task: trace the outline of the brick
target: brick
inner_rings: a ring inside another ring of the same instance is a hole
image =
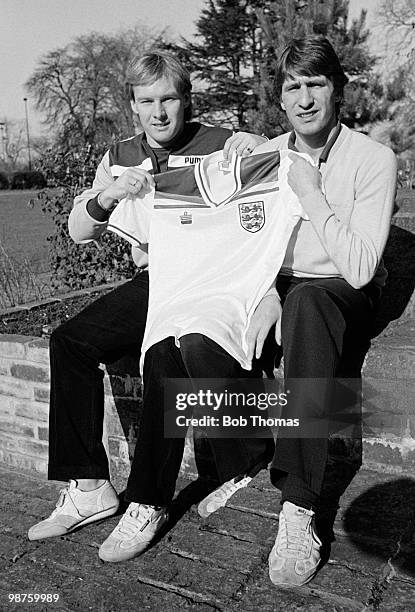
[[[381,347],[377,347],[369,351],[365,369],[365,373],[369,371],[372,375],[379,376],[385,375],[389,378],[393,376],[399,379],[406,379],[412,377],[415,371],[415,347],[407,346],[400,347],[398,346]]]
[[[5,396],[0,395],[0,420],[10,420],[13,415],[14,417],[15,411],[15,406],[13,398]]]
[[[405,415],[398,415],[385,411],[381,413],[371,414],[370,417],[364,417],[363,422],[363,432],[366,438],[380,438],[400,441],[401,437],[404,436],[407,429],[408,417]]]
[[[192,435],[190,431],[186,435],[184,450],[181,464],[179,474],[183,476],[187,476],[191,477],[197,474],[197,469],[194,458],[194,451]]]
[[[108,409],[108,403],[106,399],[105,402],[104,425],[104,435],[119,436],[125,435],[124,431],[119,418],[115,410]]]
[[[362,384],[364,417],[380,413],[391,412],[396,414],[411,415],[415,415],[415,380],[407,380],[387,378],[374,378],[366,375],[363,379],[363,386]]]
[[[108,437],[108,444],[109,452],[110,456],[114,456],[119,458],[124,461],[129,461],[129,450],[127,441],[123,438]]]
[[[138,377],[133,377],[128,374],[124,375],[125,376],[111,375],[110,377],[106,376],[104,380],[104,389],[106,394],[116,397],[136,399],[141,397],[141,379]]]
[[[48,340],[39,338],[38,339],[29,341],[26,345],[26,359],[37,364],[49,365],[49,344]]]
[[[18,438],[11,436],[13,435],[2,434],[0,437],[0,448],[4,450],[5,451],[10,451],[10,452],[18,450],[19,446]]]
[[[106,366],[105,369],[109,376],[116,375],[125,376],[127,373],[131,376],[139,376],[139,351],[137,351],[137,357],[127,356],[112,364]]]
[[[111,397],[106,396],[105,399],[104,427],[107,435],[120,436],[127,438],[132,428],[136,427],[139,419],[138,400],[128,400],[119,398],[115,399]]]
[[[363,370],[365,377],[381,378],[385,378],[389,380],[403,380],[414,379],[415,373],[415,319],[407,318],[404,325],[394,324],[380,336],[374,340],[371,348],[367,356]],[[396,313],[395,318],[400,315]]]
[[[10,396],[27,399],[31,399],[33,395],[33,390],[31,385],[26,381],[19,381],[14,378],[10,377],[2,376],[0,379],[0,396]]]
[[[4,421],[0,421],[0,430],[7,433],[25,437],[29,437],[34,438],[35,434],[33,426],[30,426],[21,422],[14,421],[8,422]]]
[[[24,358],[26,353],[26,345],[32,338],[26,336],[10,334],[0,334],[0,355],[2,356],[16,358]]]
[[[30,471],[34,471],[43,474],[47,474],[47,460],[37,457],[32,457],[24,455],[17,453],[11,453],[7,451],[0,449],[0,461],[14,467]]]
[[[105,417],[108,417],[113,415],[117,416],[118,415],[116,407],[115,401],[112,395],[105,395],[104,398],[104,405]]]
[[[120,416],[121,420],[125,415],[125,418],[130,419],[137,420],[141,412],[141,403],[138,399],[115,398],[115,405],[117,412]]]
[[[35,457],[46,458],[48,457],[48,445],[40,442],[28,440],[28,439],[24,440],[22,439],[19,444],[20,452],[24,454],[30,455]]]
[[[39,402],[42,402],[49,403],[50,395],[50,389],[48,385],[42,386],[44,387],[38,386],[34,387],[34,399]]]
[[[119,457],[120,455],[120,444],[121,438],[109,437],[108,438],[108,451],[110,456]]]
[[[10,374],[10,365],[14,362],[9,358],[0,356],[0,375],[3,376],[9,376]]]
[[[125,489],[130,472],[130,461],[126,461],[118,458],[119,457],[110,456],[110,468],[111,482],[116,486],[117,490],[121,491]]]
[[[46,427],[38,427],[37,431],[39,440],[48,442],[49,438],[49,429]]]
[[[40,382],[49,382],[49,370],[43,367],[39,367],[26,364],[13,364],[11,367],[11,373],[13,377],[31,381]]]
[[[15,400],[15,412],[17,416],[24,417],[32,420],[38,422],[47,422],[48,420],[49,410],[47,404],[40,404],[36,402],[30,401],[24,402],[20,400]]]

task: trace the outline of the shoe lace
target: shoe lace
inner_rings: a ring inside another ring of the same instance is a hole
[[[297,553],[299,557],[300,555],[306,557],[309,551],[311,534],[310,530],[311,518],[310,516],[296,517],[292,520],[287,519],[284,515],[280,520],[283,521],[281,538],[279,548],[285,550],[286,552]]]
[[[67,485],[67,486],[59,490],[59,497],[55,506],[55,508],[52,513],[51,517],[55,516],[59,511],[60,508],[64,505],[66,498],[67,495],[71,495],[69,493],[69,486],[71,485]]]
[[[151,516],[154,511],[154,507],[132,502],[129,506],[118,524],[117,529],[122,535],[132,535],[138,530],[142,531],[147,525],[150,522]]]

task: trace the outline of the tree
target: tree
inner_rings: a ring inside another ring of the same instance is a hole
[[[27,148],[24,123],[23,121],[11,121],[5,118],[1,123],[1,165],[2,169],[9,173],[14,171],[22,166],[25,156]]]
[[[345,99],[342,108],[342,121],[353,127],[361,126],[377,117],[378,112],[379,98],[383,92],[379,79],[372,73],[377,59],[368,52],[367,41],[370,32],[365,28],[366,12],[361,10],[360,17],[348,25],[348,2],[343,0],[299,0],[293,3],[286,0],[280,0],[276,2],[271,2],[267,10],[257,10],[259,22],[263,32],[265,60],[263,64],[259,104],[257,112],[253,113],[252,122],[255,130],[267,133],[268,136],[274,136],[286,130],[288,126],[285,117],[276,104],[274,71],[276,58],[289,39],[310,34],[320,34],[326,36],[332,44],[349,79],[350,84],[345,88]]]
[[[388,36],[384,37],[390,46],[391,43],[398,55],[402,55],[408,59],[412,54],[412,62],[414,61],[415,39],[415,6],[413,0],[383,0],[380,5],[378,12],[378,16],[382,27],[386,29]]]
[[[26,167],[28,163],[27,140],[25,123],[24,120],[18,121],[12,121],[4,117],[0,122],[0,169],[9,174]],[[32,152],[36,158],[45,149],[45,137],[31,137],[31,146]]]
[[[168,45],[169,49],[180,55],[192,73],[194,88],[194,113],[208,122],[226,124],[239,128],[246,126],[247,110],[256,106],[256,92],[259,80],[261,56],[260,39],[254,7],[264,4],[264,0],[208,0],[196,24],[197,29],[196,38],[197,42],[191,42],[182,38],[181,43]]]
[[[200,117],[214,123],[227,123],[238,129],[247,128],[274,136],[286,129],[285,117],[276,104],[274,78],[275,60],[281,49],[290,38],[310,33],[319,33],[328,37],[336,49],[352,82],[350,89],[364,102],[354,111],[355,98],[345,104],[347,122],[352,125],[364,123],[368,114],[365,109],[372,109],[369,102],[379,90],[379,83],[371,77],[376,58],[369,54],[366,44],[369,32],[365,28],[366,13],[362,10],[361,17],[348,26],[348,2],[343,0],[208,0],[197,23],[196,43],[183,39],[179,45],[169,45],[177,52],[182,54],[190,69],[196,82],[195,111]]]
[[[370,134],[373,138],[391,147],[397,155],[408,176],[408,182],[412,185],[415,181],[415,72],[413,64],[399,66],[386,84],[384,97],[385,115],[383,120],[376,123],[371,127]]]
[[[162,34],[138,27],[131,30],[121,31],[115,34],[91,33],[77,38],[67,46],[51,51],[41,58],[37,67],[26,84],[26,88],[34,99],[38,110],[44,113],[46,123],[69,148],[73,146],[94,145],[101,142],[109,143],[112,138],[131,135],[134,131],[132,116],[128,101],[124,94],[124,82],[126,69],[132,54],[141,54],[163,39]]]

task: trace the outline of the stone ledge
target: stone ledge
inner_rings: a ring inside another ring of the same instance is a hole
[[[364,465],[379,471],[397,473],[412,473],[415,466],[415,413],[414,409],[415,367],[415,319],[402,317],[397,323],[393,323],[374,341],[363,368],[365,397],[364,402]],[[49,383],[48,365],[49,361],[48,341],[41,338],[8,334],[0,335],[0,417],[2,422],[0,438],[5,438],[5,446],[1,445],[0,460],[24,468],[31,465],[34,470],[45,472]],[[108,367],[104,379],[105,400],[104,443],[110,459],[112,473],[123,480],[128,473],[139,424],[139,413],[141,397],[140,379],[136,360],[126,358]],[[196,474],[190,435],[188,435],[181,472],[188,474]]]

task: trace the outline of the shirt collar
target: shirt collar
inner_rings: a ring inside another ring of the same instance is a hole
[[[341,129],[341,124],[339,120],[331,136],[324,147],[319,157],[318,166],[320,167],[322,163],[326,163],[328,156],[340,133]],[[298,152],[295,142],[296,138],[295,131],[292,131],[289,136],[288,143],[288,148]]]

